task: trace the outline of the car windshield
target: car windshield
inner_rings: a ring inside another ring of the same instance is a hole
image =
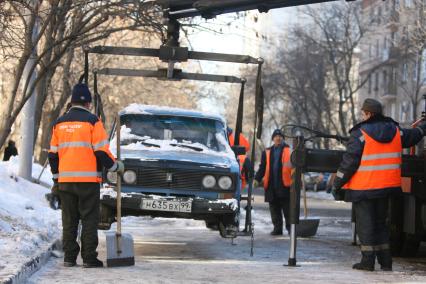
[[[227,151],[225,135],[225,128],[223,123],[217,120],[205,118],[162,115],[129,114],[121,116],[121,124],[127,128],[130,133],[121,139],[123,145],[139,142],[146,146],[158,145],[160,147],[164,146],[166,141],[167,146],[179,149],[183,149],[201,152],[205,150],[213,150],[219,152]]]

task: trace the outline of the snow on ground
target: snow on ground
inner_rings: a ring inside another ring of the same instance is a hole
[[[17,176],[18,168],[18,157],[13,157],[9,162],[0,162],[0,243],[0,282],[18,271],[23,264],[40,253],[46,251],[53,241],[60,237],[60,211],[55,211],[50,208],[45,198],[45,194],[51,191],[47,188],[30,182]],[[46,169],[41,179],[45,183],[51,183],[51,177],[50,170]],[[38,179],[42,166],[35,164],[33,168],[33,177]]]
[[[334,200],[334,199],[331,193],[327,193],[326,191],[321,191],[315,192],[311,191],[307,191],[306,194],[307,197],[309,198],[325,200]],[[302,197],[303,199],[303,194]]]
[[[142,217],[124,217],[123,227],[124,233],[130,233],[134,239],[136,265],[132,267],[107,268],[84,270],[81,266],[81,258],[78,262],[79,266],[71,268],[62,267],[62,259],[52,258],[48,264],[30,278],[28,283],[186,283],[245,283],[408,283],[426,283],[426,266],[419,260],[411,262],[404,259],[395,259],[394,272],[367,272],[352,270],[352,264],[360,259],[359,248],[351,245],[350,205],[327,200],[315,199],[308,200],[313,215],[320,217],[321,221],[317,235],[312,238],[298,238],[297,260],[300,267],[285,267],[289,254],[289,239],[287,235],[275,237],[268,235],[272,228],[268,209],[261,196],[256,196],[253,215],[255,226],[254,257],[250,256],[250,237],[237,237],[233,243],[228,239],[222,239],[217,231],[207,230],[203,221]],[[104,232],[99,231],[99,256],[102,261],[106,259]],[[241,223],[244,224],[244,214],[241,214]],[[111,230],[115,230],[114,224]]]

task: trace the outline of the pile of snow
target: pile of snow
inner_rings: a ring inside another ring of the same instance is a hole
[[[162,106],[150,105],[139,104],[133,103],[128,106],[121,111],[119,115],[128,114],[143,114],[147,115],[160,114],[171,115],[194,116],[199,117],[214,118],[220,120],[225,123],[224,117],[218,114],[211,112],[202,112],[193,110],[178,108]]]
[[[61,235],[60,220],[60,211],[55,211],[50,208],[45,198],[45,194],[51,191],[50,189],[30,182],[17,176],[18,168],[18,157],[13,157],[9,162],[0,162],[0,180],[2,181],[0,185],[0,231],[0,282],[17,272],[23,264],[27,262],[40,253],[45,251]],[[50,170],[46,169],[41,177],[41,181],[45,183],[51,183],[51,178]],[[35,164],[33,167],[33,176],[36,180],[39,177],[42,167]]]

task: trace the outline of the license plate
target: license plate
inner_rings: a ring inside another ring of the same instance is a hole
[[[192,202],[190,201],[169,201],[151,200],[147,200],[143,199],[141,204],[141,208],[145,210],[160,211],[177,212],[181,212],[190,213],[192,210]]]

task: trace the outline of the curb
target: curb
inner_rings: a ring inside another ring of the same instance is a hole
[[[62,244],[61,240],[57,239],[49,246],[47,250],[34,257],[22,265],[15,275],[7,276],[9,277],[0,281],[0,283],[4,284],[8,284],[25,283],[28,278],[42,267],[48,261],[52,254],[52,251],[57,250],[62,250]]]

